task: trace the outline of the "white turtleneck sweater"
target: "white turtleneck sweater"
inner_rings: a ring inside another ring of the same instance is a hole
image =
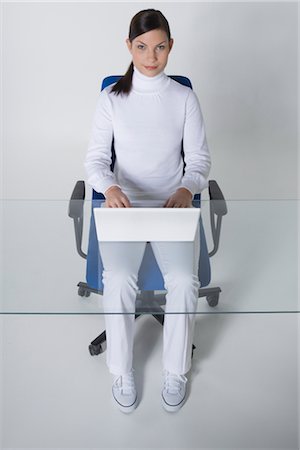
[[[98,192],[104,193],[111,185],[118,185],[131,201],[138,198],[167,199],[180,187],[185,187],[193,193],[200,193],[208,184],[207,179],[211,164],[205,133],[205,128],[198,98],[192,89],[182,85],[167,76],[164,71],[153,77],[149,77],[143,74],[134,66],[131,91],[129,95],[110,93],[111,86],[106,87],[100,92],[97,103],[85,163],[89,184]],[[110,171],[111,157],[111,146],[113,137],[116,157],[114,172]],[[183,144],[186,167],[183,175],[183,162],[180,149]]]

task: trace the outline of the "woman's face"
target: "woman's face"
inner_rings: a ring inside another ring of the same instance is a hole
[[[147,76],[152,77],[164,70],[168,60],[168,56],[173,44],[173,39],[168,40],[166,32],[160,29],[155,29],[137,36],[131,43],[129,39],[125,40],[132,57],[133,63],[141,73]]]

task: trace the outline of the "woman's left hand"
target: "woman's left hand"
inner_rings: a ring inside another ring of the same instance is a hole
[[[176,208],[184,208],[191,207],[192,205],[192,200],[193,196],[191,192],[188,189],[184,188],[179,188],[166,202],[163,207]]]

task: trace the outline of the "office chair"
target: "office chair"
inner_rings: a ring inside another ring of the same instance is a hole
[[[73,219],[75,232],[76,245],[78,254],[86,260],[86,282],[78,282],[78,295],[82,297],[89,297],[91,293],[103,294],[102,272],[103,268],[101,257],[99,251],[94,217],[92,208],[97,207],[105,200],[104,195],[93,190],[92,195],[92,206],[87,255],[82,250],[83,214],[85,195],[85,181],[77,181],[70,199],[68,215]],[[211,271],[209,258],[216,254],[219,245],[222,217],[227,214],[227,206],[221,190],[215,180],[209,180],[210,216],[211,229],[214,247],[212,251],[208,252],[202,220],[200,215],[200,247],[199,278],[200,284],[199,297],[206,297],[207,302],[210,307],[216,307],[219,301],[220,287],[205,287],[209,285],[211,278]],[[162,326],[164,322],[164,311],[162,307],[166,301],[165,296],[166,292],[158,294],[154,291],[165,291],[164,281],[152,250],[151,245],[147,243],[144,256],[139,270],[138,281],[139,292],[136,301],[135,318],[147,313],[152,315]],[[104,331],[89,344],[89,351],[92,356],[104,352],[102,345],[106,340],[106,332]],[[171,75],[172,79],[192,89],[192,84],[187,77]],[[101,90],[119,80],[120,76],[109,76],[103,79]],[[201,194],[196,194],[193,199],[193,206],[200,207],[201,202]],[[113,170],[115,159],[114,143],[112,140],[112,160],[111,169]],[[192,357],[195,347],[193,344]],[[184,156],[182,148],[182,156]]]

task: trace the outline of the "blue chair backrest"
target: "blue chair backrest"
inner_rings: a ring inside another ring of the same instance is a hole
[[[93,207],[98,207],[105,199],[104,195],[93,190],[92,201],[92,206],[87,257],[86,280],[89,287],[98,290],[103,290],[102,274],[103,270],[103,265],[99,250],[93,212]],[[147,244],[144,256],[140,267],[137,284],[140,290],[164,290],[164,281],[150,244]],[[201,216],[200,219],[200,249],[199,272],[198,274],[201,287],[207,286],[210,282],[211,277],[210,264],[206,240]],[[121,75],[105,77],[102,82],[101,90],[119,80]],[[180,83],[193,89],[190,81],[187,77],[171,75],[171,78]],[[194,206],[200,206],[201,198],[201,194],[194,195]],[[114,156],[114,148],[112,142],[112,152]]]

